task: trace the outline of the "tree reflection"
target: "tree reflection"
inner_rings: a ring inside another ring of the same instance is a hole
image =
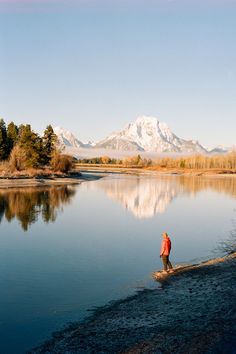
[[[183,187],[186,192],[190,192],[195,194],[204,190],[213,190],[219,193],[223,193],[228,195],[232,197],[236,197],[236,181],[235,177],[213,177],[215,178],[205,176],[201,177],[202,176],[180,176],[179,178],[179,182]]]
[[[8,222],[10,222],[15,218],[19,220],[24,231],[28,230],[29,226],[37,221],[40,215],[45,223],[54,222],[56,219],[58,211],[62,209],[64,204],[69,204],[76,192],[75,188],[71,186],[50,186],[52,187],[36,188],[26,188],[22,189],[18,188],[13,188],[9,190],[0,190],[0,223],[4,215]]]

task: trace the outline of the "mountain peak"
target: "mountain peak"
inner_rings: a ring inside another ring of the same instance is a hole
[[[198,142],[185,140],[178,137],[174,134],[172,132],[166,123],[160,122],[156,117],[143,115],[138,117],[135,121],[129,124],[122,130],[120,132],[114,133],[98,143],[96,147],[100,147],[109,149],[124,150],[130,150],[154,152],[207,152]]]
[[[139,124],[153,124],[155,125],[159,123],[158,119],[156,117],[143,115],[142,116],[138,116],[134,123]]]
[[[76,138],[71,132],[59,126],[53,128],[55,134],[57,135],[59,142],[62,146],[71,147],[76,147],[74,148],[82,147],[83,145],[83,143]]]

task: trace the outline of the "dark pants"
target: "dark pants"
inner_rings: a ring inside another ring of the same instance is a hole
[[[171,269],[173,268],[171,262],[169,260],[169,256],[162,255],[162,258],[164,269],[166,272],[168,268]]]

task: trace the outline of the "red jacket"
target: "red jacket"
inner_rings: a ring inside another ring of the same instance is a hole
[[[171,239],[170,241],[169,237],[167,237],[162,240],[162,241],[160,253],[161,257],[163,255],[168,256],[170,254],[171,248]]]

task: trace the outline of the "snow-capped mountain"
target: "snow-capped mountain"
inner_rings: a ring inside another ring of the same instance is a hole
[[[61,127],[56,127],[52,129],[54,129],[54,133],[57,135],[59,142],[60,145],[64,147],[83,148],[89,148],[93,146],[94,146],[94,142],[92,142],[84,143],[79,140],[69,131]]]
[[[94,140],[90,140],[86,143],[83,143],[84,147],[90,147],[88,148],[92,147],[95,147],[96,143]]]
[[[60,144],[67,147],[73,147],[77,148],[82,146],[84,144],[76,138],[71,132],[66,130],[61,127],[56,127],[52,129],[54,129],[54,132],[57,136]]]
[[[206,149],[195,140],[185,140],[176,136],[165,123],[160,122],[154,117],[142,116],[137,118],[134,122],[129,124],[122,130],[120,132],[114,133],[96,144],[96,148],[100,148],[120,150],[148,151],[149,152],[196,152],[203,153],[207,152]]]
[[[83,150],[88,149],[93,152],[93,148],[99,151],[103,149],[120,152],[132,153],[134,151],[153,153],[161,153],[165,152],[172,153],[209,153],[214,154],[225,153],[233,151],[236,151],[236,146],[226,147],[219,145],[213,149],[209,149],[203,146],[197,140],[187,140],[180,138],[172,132],[166,124],[159,121],[154,117],[142,116],[139,117],[133,122],[129,124],[122,130],[112,134],[98,142],[90,141],[85,143],[75,137],[71,132],[60,127],[55,127],[54,131],[58,137],[59,142],[62,147],[78,149],[79,148]]]
[[[209,149],[208,152],[212,154],[220,154],[229,153],[235,151],[236,151],[236,145],[230,147],[226,147],[222,145],[219,145],[212,149]]]

